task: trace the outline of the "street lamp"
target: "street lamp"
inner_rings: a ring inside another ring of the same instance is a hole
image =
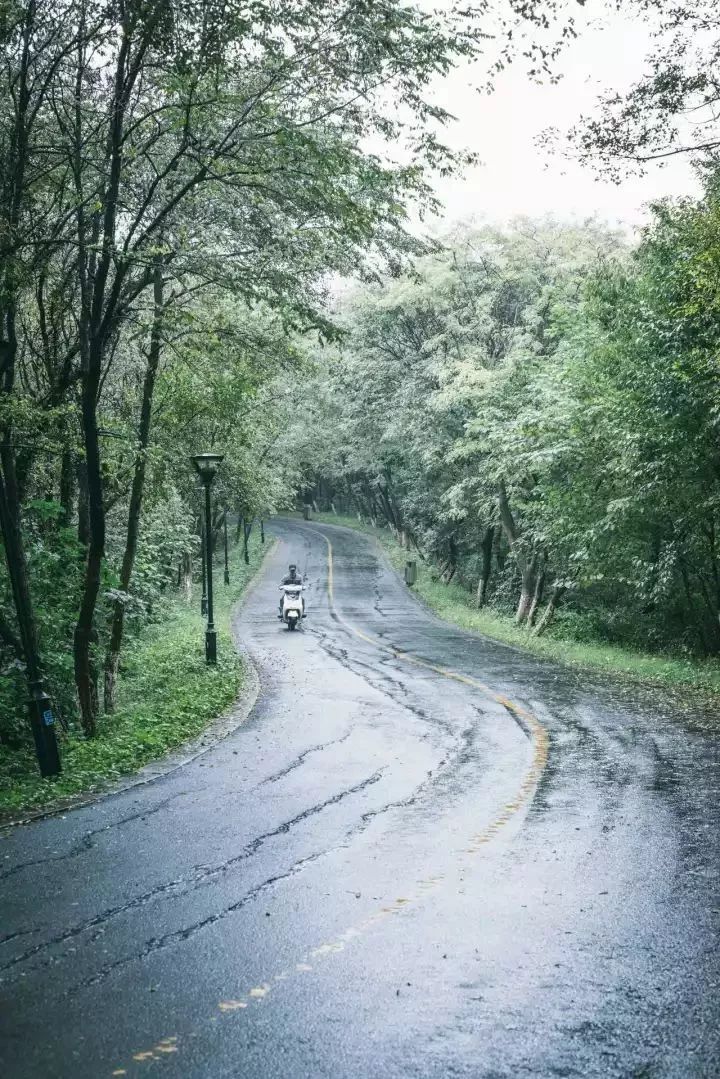
[[[205,560],[207,584],[207,612],[206,647],[206,663],[213,666],[217,661],[217,637],[213,617],[212,545],[210,488],[220,465],[223,459],[223,455],[208,453],[195,455],[191,459],[205,490]]]
[[[228,548],[227,506],[225,507],[223,518],[224,540],[224,583],[226,586],[230,584]]]
[[[201,543],[201,561],[202,583],[201,608],[201,614],[203,617],[207,616],[207,583],[206,560],[205,519],[204,508],[200,515]]]

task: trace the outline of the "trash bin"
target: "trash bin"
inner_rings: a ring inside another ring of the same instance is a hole
[[[407,585],[411,587],[416,583],[417,577],[417,568],[416,561],[412,560],[407,560],[405,565],[404,578]]]
[[[310,519],[311,505],[307,503],[303,505],[303,519],[306,521]]]

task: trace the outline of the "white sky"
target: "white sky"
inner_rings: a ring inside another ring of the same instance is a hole
[[[558,84],[538,86],[526,78],[521,61],[503,73],[492,96],[477,93],[471,85],[482,81],[483,67],[467,65],[439,83],[434,97],[459,120],[444,136],[452,146],[469,148],[478,154],[485,164],[467,171],[463,178],[437,179],[436,190],[446,207],[443,229],[458,219],[500,222],[519,213],[534,216],[552,213],[564,219],[597,216],[610,222],[635,226],[644,219],[643,206],[659,196],[689,194],[698,190],[689,164],[681,158],[673,159],[665,166],[651,165],[645,178],[629,177],[619,185],[599,180],[592,170],[538,147],[535,140],[547,126],[567,130],[584,113],[592,112],[598,94],[606,88],[623,90],[643,72],[644,61],[652,42],[646,27],[615,12],[588,24],[574,42],[567,46],[556,68],[564,76]]]

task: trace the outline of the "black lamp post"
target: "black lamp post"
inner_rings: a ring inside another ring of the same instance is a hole
[[[205,512],[203,507],[200,516],[201,542],[201,558],[202,580],[201,613],[202,616],[207,616],[208,611],[207,602],[207,582],[206,559],[206,537]]]
[[[230,584],[229,566],[228,547],[227,506],[224,512],[223,520],[224,538],[224,582],[226,586]]]
[[[207,612],[206,647],[206,663],[213,666],[217,660],[217,638],[213,615],[213,598],[211,514],[210,489],[220,464],[223,459],[222,455],[209,453],[195,455],[191,459],[205,490],[205,561],[207,585]]]

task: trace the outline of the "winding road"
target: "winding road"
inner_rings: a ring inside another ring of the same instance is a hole
[[[200,1079],[606,1077],[720,1077],[720,809],[718,736],[710,721],[545,662],[449,626],[427,612],[393,573],[370,538],[343,528],[279,519],[272,526],[278,542],[237,618],[237,632],[257,667],[262,691],[247,721],[215,747],[167,775],[85,807],[10,830],[0,839],[0,1074],[6,1079],[79,1079],[118,1076]],[[290,560],[307,569],[309,615],[302,632],[290,633],[276,619],[278,581]]]

